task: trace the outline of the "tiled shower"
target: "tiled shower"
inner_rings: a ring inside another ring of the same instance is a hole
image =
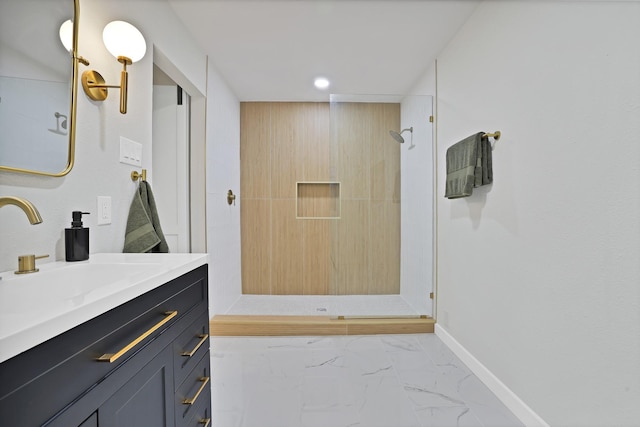
[[[285,102],[246,102],[241,104],[240,127],[242,295],[226,314],[320,314],[364,316],[412,316],[431,313],[430,299],[431,281],[430,255],[415,245],[431,248],[430,234],[421,239],[419,229],[401,241],[402,221],[410,224],[407,215],[421,216],[417,221],[428,229],[431,225],[430,212],[423,211],[431,205],[431,126],[429,120],[431,97],[379,97],[359,97],[358,101],[338,102],[338,96],[329,103]],[[415,129],[402,145],[395,141],[388,132],[410,126]],[[413,174],[426,172],[427,182],[415,184]],[[407,277],[416,274],[416,261],[422,268],[421,277]],[[428,190],[417,200],[415,187]],[[414,164],[414,171],[405,170],[403,161],[408,165]]]

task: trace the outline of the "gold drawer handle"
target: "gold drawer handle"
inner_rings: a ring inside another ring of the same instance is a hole
[[[191,352],[183,352],[182,351],[181,356],[189,357],[192,357],[195,352],[201,347],[203,343],[207,340],[208,336],[207,334],[200,334],[196,336],[201,339],[195,347]]]
[[[209,381],[211,377],[201,377],[197,380],[202,382],[202,384],[197,392],[193,398],[189,399],[183,399],[182,403],[188,405],[193,405],[199,396],[200,394],[204,389],[206,385]]]
[[[199,421],[199,424],[204,424],[204,427],[208,427],[211,421],[211,418],[204,418]]]
[[[133,341],[116,353],[102,355],[96,360],[100,361],[112,363],[125,354],[139,343],[149,336],[155,331],[160,328],[179,313],[176,311],[169,311],[164,313],[163,313],[166,317],[141,335]]]

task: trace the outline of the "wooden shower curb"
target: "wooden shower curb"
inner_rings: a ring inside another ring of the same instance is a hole
[[[247,315],[215,315],[210,321],[210,336],[298,336],[392,334],[434,333],[435,320],[429,317],[417,318],[334,318],[327,316],[269,316]]]

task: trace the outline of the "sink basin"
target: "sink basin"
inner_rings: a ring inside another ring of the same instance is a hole
[[[161,263],[120,263],[96,262],[92,263],[73,264],[65,263],[49,269],[46,263],[39,272],[20,275],[6,273],[2,276],[0,294],[0,310],[6,313],[15,313],[19,306],[15,304],[17,299],[30,301],[35,307],[44,304],[54,307],[80,305],[88,299],[96,299],[108,295],[156,273],[167,270]]]

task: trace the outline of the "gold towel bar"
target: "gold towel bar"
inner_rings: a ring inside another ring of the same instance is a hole
[[[146,181],[146,178],[147,170],[143,168],[140,174],[138,171],[132,171],[131,174],[131,178],[134,182],[141,178],[142,181]]]
[[[497,131],[493,133],[486,133],[482,136],[489,137],[493,137],[496,141],[500,139],[501,135],[501,132],[499,131]]]

